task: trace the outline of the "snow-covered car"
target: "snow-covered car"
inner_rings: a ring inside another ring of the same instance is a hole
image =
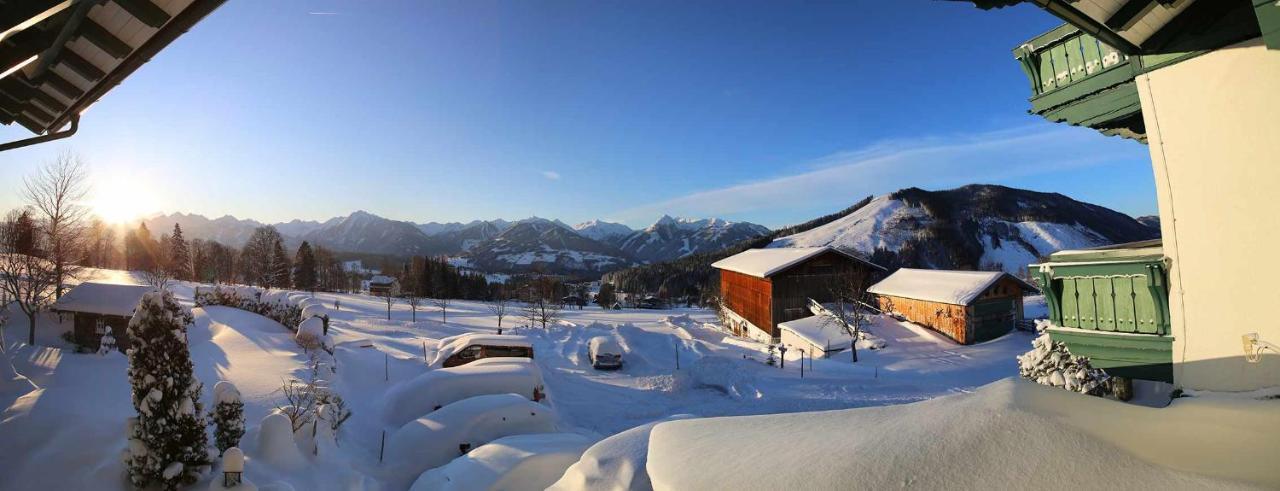
[[[544,489],[562,476],[567,468],[576,463],[593,441],[579,434],[567,433],[518,434],[500,438],[474,449],[443,466],[426,471],[415,482],[409,491],[489,491],[519,489]]]
[[[497,394],[515,394],[536,402],[545,399],[544,387],[540,369],[530,358],[488,358],[461,366],[432,370],[393,386],[387,393],[383,411],[384,420],[390,424],[399,426],[433,412],[454,402],[477,396]]]
[[[589,341],[589,357],[593,367],[597,369],[617,369],[622,367],[623,361],[623,349],[613,338],[605,336],[596,336]]]
[[[461,366],[480,359],[499,357],[534,358],[534,351],[529,339],[523,336],[507,335],[477,334],[473,333],[449,337],[441,339],[436,355],[430,366],[434,368]]]
[[[385,449],[389,474],[394,482],[388,489],[405,489],[425,471],[442,466],[474,449],[497,439],[508,436],[556,432],[556,414],[553,409],[513,394],[500,394],[473,397],[449,404],[439,410],[410,422],[388,436]]]

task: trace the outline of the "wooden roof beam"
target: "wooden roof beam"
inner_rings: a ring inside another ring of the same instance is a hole
[[[3,10],[0,10],[0,28],[4,29],[0,34],[0,42],[17,33],[25,30],[59,13],[73,4],[76,0],[19,0],[21,1],[8,2]]]
[[[171,16],[165,11],[148,0],[113,0],[131,15],[150,27],[159,28],[169,21]]]
[[[33,82],[36,85],[46,83],[52,88],[72,100],[76,100],[84,95],[84,91],[55,72],[50,71],[45,73],[42,77]]]
[[[1113,30],[1119,31],[1124,29],[1142,13],[1155,4],[1156,0],[1130,0],[1124,4],[1103,23],[1108,27]]]
[[[92,20],[86,19],[81,26],[78,34],[82,37],[100,48],[108,54],[117,59],[121,59],[127,56],[132,51],[132,47]]]
[[[61,54],[58,62],[80,75],[91,82],[97,82],[106,76],[105,72],[89,61],[69,49],[64,49]]]

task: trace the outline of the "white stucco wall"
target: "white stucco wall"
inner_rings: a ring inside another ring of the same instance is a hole
[[[772,338],[769,334],[732,310],[725,308],[724,311],[729,321],[739,325],[745,326],[744,336],[758,342],[769,344],[773,342]],[[733,327],[728,326],[723,326],[731,332]]]
[[[1280,353],[1265,352],[1260,363],[1245,363],[1241,335],[1256,332],[1264,340],[1280,345],[1280,201],[1280,51],[1267,51],[1258,39],[1212,52],[1141,76],[1137,80],[1155,174],[1165,253],[1172,259],[1170,298],[1174,342],[1175,384],[1186,388],[1225,391],[1240,391],[1280,385]]]

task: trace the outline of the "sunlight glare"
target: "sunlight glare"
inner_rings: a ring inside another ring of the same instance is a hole
[[[94,183],[94,195],[90,202],[90,206],[94,214],[110,224],[123,224],[142,218],[145,214],[156,210],[154,199],[145,186],[133,180],[105,179]]]

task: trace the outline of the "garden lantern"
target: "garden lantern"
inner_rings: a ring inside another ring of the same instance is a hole
[[[235,487],[241,484],[244,465],[244,453],[237,447],[230,447],[223,453],[222,465],[224,477],[223,487],[228,488]]]

